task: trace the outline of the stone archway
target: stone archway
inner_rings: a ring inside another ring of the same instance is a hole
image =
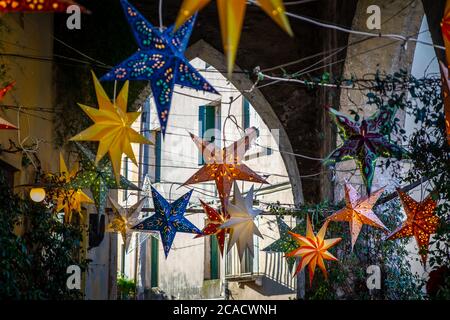
[[[237,67],[230,81],[246,98],[253,106],[270,130],[275,129],[279,130],[279,143],[278,148],[283,151],[281,154],[291,183],[294,200],[295,205],[303,203],[303,193],[299,170],[293,152],[291,144],[284,128],[269,103],[257,88],[250,92],[244,91],[252,88],[253,82]],[[197,57],[213,66],[218,70],[226,70],[225,58],[223,54],[202,40],[200,40],[188,48],[186,55],[189,60],[193,59]]]

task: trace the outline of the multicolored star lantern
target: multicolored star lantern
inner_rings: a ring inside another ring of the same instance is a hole
[[[225,238],[226,234],[231,232],[229,229],[221,229],[222,224],[228,219],[229,219],[229,215],[225,216],[220,212],[200,200],[202,206],[208,218],[207,223],[203,230],[202,229],[202,234],[197,235],[195,238],[206,236],[215,235],[217,239],[220,251],[223,257]]]
[[[6,120],[0,117],[0,130],[17,130],[18,128]],[[15,83],[16,82],[12,82],[7,85],[4,88],[0,89],[0,101],[2,100],[7,93],[9,91],[14,87]]]
[[[248,181],[258,183],[269,183],[253,171],[242,162],[245,153],[248,149],[251,143],[258,133],[255,127],[247,129],[245,136],[222,150],[218,148],[214,144],[200,138],[191,133],[191,137],[203,156],[205,164],[202,168],[185,182],[184,185],[193,184],[209,181],[215,181],[221,202],[223,211],[227,213],[227,204],[230,194],[233,182],[239,180]]]
[[[55,194],[56,206],[56,212],[64,211],[64,220],[66,223],[70,223],[72,219],[72,214],[75,212],[81,214],[82,212],[81,203],[89,203],[93,204],[95,202],[80,189],[76,189],[70,188],[71,182],[77,175],[79,170],[78,163],[69,171],[65,162],[64,158],[62,154],[60,154],[60,169],[59,180],[69,186],[69,188],[63,188],[56,190]]]
[[[67,8],[72,5],[76,5],[79,6],[82,12],[88,12],[85,8],[70,0],[0,0],[0,12],[4,13],[5,12],[66,12]]]
[[[112,213],[109,218],[109,221],[106,228],[105,232],[117,232],[121,234],[123,241],[125,245],[125,252],[129,252],[128,251],[132,236],[132,227],[136,225],[139,221],[139,216],[144,205],[147,200],[146,198],[141,198],[136,204],[129,208],[125,208],[119,205],[113,198],[109,197],[109,200],[112,206]]]
[[[149,80],[157,110],[163,135],[165,135],[175,84],[185,87],[219,94],[198,72],[188,61],[184,56],[184,51],[186,50],[195,20],[195,16],[188,21],[175,32],[172,27],[162,32],[146,20],[144,16],[125,0],[120,0],[139,47],[138,51],[126,60],[122,62],[100,79],[103,80]]]
[[[152,195],[155,208],[155,214],[136,225],[132,229],[143,232],[148,231],[158,231],[161,237],[166,258],[170,251],[172,244],[177,232],[201,234],[201,231],[188,220],[184,216],[190,198],[193,191],[192,190],[171,204],[159,194],[157,190],[152,187]]]
[[[255,218],[263,212],[253,208],[254,191],[252,187],[244,198],[239,189],[236,182],[234,182],[234,199],[228,204],[228,211],[230,218],[219,227],[224,230],[230,228],[231,230],[230,234],[231,234],[227,248],[228,253],[236,243],[240,260],[242,261],[245,250],[247,249],[250,255],[254,257],[254,249],[253,242],[254,235],[263,238],[263,237],[256,225],[254,221]]]
[[[294,233],[298,233],[301,225],[297,225],[295,228],[291,229],[281,217],[276,217],[280,238],[262,250],[262,251],[271,252],[287,253],[291,252],[299,247],[299,244],[291,237],[290,232]],[[293,267],[296,261],[296,257],[287,257],[286,259],[290,272],[292,272]]]
[[[92,74],[99,106],[99,109],[94,108],[79,104],[82,109],[94,122],[92,126],[70,139],[72,141],[99,141],[99,146],[95,162],[98,163],[108,152],[110,157],[116,181],[120,182],[120,175],[122,156],[124,153],[136,166],[137,163],[131,143],[152,144],[151,142],[137,132],[132,127],[133,124],[141,114],[141,112],[127,112],[127,107],[129,83],[127,81],[115,101],[112,103],[93,72]]]
[[[310,282],[311,286],[316,267],[317,266],[321,269],[326,279],[327,277],[327,273],[324,260],[338,261],[328,250],[342,240],[341,238],[328,239],[324,240],[329,221],[326,221],[316,235],[314,234],[311,222],[309,216],[307,216],[307,222],[306,237],[292,232],[289,232],[298,243],[300,247],[292,251],[287,254],[286,257],[302,257],[296,270],[295,275],[302,270],[308,265]]]
[[[230,76],[234,66],[245,14],[247,4],[247,0],[235,0],[231,1],[225,0],[217,0],[217,6],[219,15],[223,46],[227,58],[228,72]],[[291,36],[294,36],[290,26],[289,21],[285,13],[285,8],[282,0],[257,0],[256,2],[264,11],[268,15],[285,31]],[[175,26],[175,30],[182,26],[185,22],[197,12],[207,5],[212,0],[184,0],[180,9]]]
[[[437,206],[437,201],[433,200],[431,194],[423,201],[419,203],[413,199],[408,195],[400,190],[397,190],[405,211],[407,218],[400,227],[388,235],[387,239],[390,240],[414,236],[417,242],[419,250],[419,254],[421,255],[423,264],[425,265],[427,260],[427,253],[431,234],[436,232],[439,222],[439,218],[434,214]]]
[[[82,169],[70,183],[73,189],[89,189],[91,192],[99,214],[103,214],[105,211],[106,203],[109,191],[111,189],[140,190],[139,188],[122,176],[120,176],[120,180],[117,184],[111,163],[107,158],[104,158],[96,164],[95,155],[87,148],[76,142],[78,147],[82,153],[82,156],[80,161],[82,165]]]
[[[401,159],[405,157],[407,153],[403,148],[390,142],[387,136],[392,130],[392,125],[396,110],[395,108],[386,108],[377,112],[369,118],[362,120],[362,122],[353,121],[347,116],[329,107],[329,113],[339,129],[339,134],[343,141],[343,145],[331,153],[325,161],[325,164],[334,164],[337,162],[354,159],[359,167],[364,182],[366,186],[367,194],[371,193],[372,183],[375,171],[376,159],[381,157]]]
[[[444,43],[446,49],[447,65],[448,67],[450,64],[450,1],[448,0],[446,2],[446,3],[444,11],[444,15],[441,22],[441,29],[443,37]]]
[[[449,71],[445,64],[440,61],[440,66],[442,82],[442,92],[443,96],[444,110],[446,126],[447,140],[450,145],[450,86]]]
[[[374,205],[383,192],[384,188],[377,190],[369,196],[363,197],[360,196],[353,186],[349,184],[345,184],[345,197],[346,207],[336,212],[326,219],[329,221],[344,221],[349,222],[351,237],[351,245],[353,249],[363,225],[365,224],[388,231],[388,230],[379,218],[375,214],[372,209]]]

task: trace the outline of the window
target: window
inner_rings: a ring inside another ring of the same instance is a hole
[[[154,181],[156,182],[160,182],[161,180],[161,160],[162,148],[162,136],[161,131],[155,131],[155,177]]]
[[[216,107],[213,105],[208,105],[206,106],[200,106],[199,111],[199,136],[203,139],[211,143],[215,142],[215,138],[214,133],[215,135],[216,121]],[[199,165],[204,165],[205,163],[203,157],[202,152],[199,151]]]
[[[219,250],[218,241],[215,235],[210,236],[204,239],[205,247],[205,270],[204,279],[209,280],[220,279],[220,255]]]
[[[243,126],[244,130],[250,127],[250,105],[249,101],[245,98],[243,98]]]
[[[128,157],[124,157],[123,162],[124,162],[123,167],[123,175],[127,180],[129,177],[129,159]],[[128,193],[127,190],[123,190],[123,201],[127,201],[128,197]]]
[[[244,253],[244,256],[241,265],[241,272],[242,274],[249,273],[253,273],[253,262],[254,258],[250,253],[249,249],[247,248]]]
[[[150,236],[151,240],[151,276],[150,274],[151,280],[151,287],[158,287],[159,267],[159,241],[155,238],[152,236]]]

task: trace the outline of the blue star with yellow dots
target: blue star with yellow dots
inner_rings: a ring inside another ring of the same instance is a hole
[[[102,81],[121,80],[149,80],[157,110],[163,136],[166,131],[173,93],[175,84],[216,94],[218,93],[200,74],[189,62],[184,55],[197,16],[192,17],[181,27],[174,32],[173,26],[163,31],[153,25],[126,0],[121,0],[128,22],[139,47],[138,51],[104,75],[101,79]]]
[[[155,214],[134,226],[132,229],[143,232],[148,231],[158,231],[160,234],[166,258],[168,255],[177,232],[201,234],[200,230],[188,220],[184,216],[186,209],[193,191],[192,190],[175,201],[171,204],[156,190],[152,186],[151,191],[155,209]]]

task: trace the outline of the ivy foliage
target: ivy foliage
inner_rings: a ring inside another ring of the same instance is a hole
[[[82,229],[78,226],[65,224],[43,204],[34,203],[30,200],[25,200],[16,195],[8,188],[3,176],[0,176],[0,299],[25,300],[56,300],[81,299],[82,295],[79,290],[69,290],[66,285],[67,277],[67,268],[71,265],[79,265],[83,271],[87,265],[87,261],[81,258],[82,250]]]

